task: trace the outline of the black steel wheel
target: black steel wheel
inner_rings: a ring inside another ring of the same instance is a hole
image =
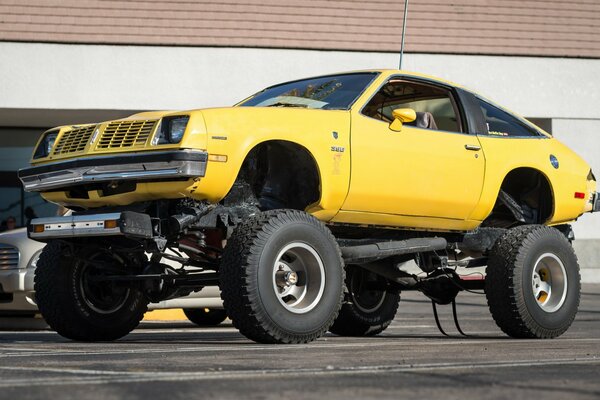
[[[388,327],[395,317],[400,302],[400,291],[386,279],[356,265],[349,265],[346,271],[346,284],[347,290],[346,299],[335,322],[330,329],[332,333],[343,336],[372,336],[380,333]]]
[[[140,290],[127,286],[122,283],[97,280],[103,275],[115,273],[97,266],[103,264],[120,268],[124,261],[106,249],[98,247],[83,248],[73,254],[58,242],[51,242],[42,251],[36,268],[34,284],[37,304],[42,315],[51,328],[64,337],[80,341],[108,341],[115,340],[126,335],[137,326],[147,310],[148,299]]]
[[[199,326],[204,327],[212,326],[216,326],[222,323],[227,317],[226,311],[222,309],[206,308],[199,308],[195,309],[189,308],[184,308],[183,311],[186,316],[190,321]]]
[[[221,296],[229,317],[242,334],[255,341],[263,343],[304,343],[317,339],[328,330],[337,316],[343,299],[344,271],[340,250],[334,237],[324,224],[306,213],[293,210],[273,210],[253,215],[237,227],[228,242],[223,255],[220,273]]]
[[[491,313],[498,326],[509,336],[517,338],[552,338],[560,336],[571,326],[578,309],[581,290],[579,268],[576,256],[571,245],[562,233],[555,228],[539,225],[526,225],[511,229],[498,239],[490,253],[485,284],[486,295]]]

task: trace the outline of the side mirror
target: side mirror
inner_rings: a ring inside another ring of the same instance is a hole
[[[392,112],[394,119],[389,126],[391,130],[398,132],[402,130],[403,123],[411,122],[416,119],[416,113],[414,109],[408,108],[400,108],[398,109],[394,109]]]

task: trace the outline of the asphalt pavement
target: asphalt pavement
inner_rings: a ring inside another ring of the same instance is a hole
[[[146,322],[125,338],[116,342],[91,344],[70,342],[47,330],[0,332],[0,399],[179,399],[202,398],[253,399],[345,399],[388,398],[457,399],[477,398],[494,399],[600,399],[600,285],[584,285],[579,314],[571,329],[560,338],[552,340],[516,340],[505,337],[495,325],[489,314],[484,297],[473,294],[460,294],[457,302],[460,322],[468,337],[460,337],[453,328],[451,308],[440,308],[442,323],[452,337],[444,337],[436,329],[429,301],[417,293],[404,293],[397,318],[383,334],[370,338],[348,338],[329,335],[307,345],[262,345],[251,342],[226,323],[216,328],[198,328],[186,322]]]

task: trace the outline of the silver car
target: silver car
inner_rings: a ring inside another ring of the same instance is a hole
[[[20,228],[8,232],[0,233],[0,317],[8,315],[34,315],[37,311],[37,306],[35,302],[34,278],[36,263],[44,244],[28,238],[26,228]],[[188,319],[200,326],[206,326],[217,325],[226,319],[226,314],[223,308],[218,287],[206,287],[200,292],[193,293],[186,297],[149,304],[149,310],[182,308]]]
[[[36,263],[44,244],[28,239],[26,229],[21,228],[0,234],[0,314],[29,314],[33,315],[37,310],[33,289],[33,282]]]

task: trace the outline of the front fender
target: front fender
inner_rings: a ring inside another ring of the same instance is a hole
[[[350,176],[350,116],[348,111],[254,107],[236,107],[202,110],[207,130],[207,149],[209,153],[209,161],[205,176],[198,186],[197,195],[212,202],[217,202],[224,198],[231,188],[245,159],[253,148],[268,141],[278,140],[292,142],[305,148],[315,160],[319,170],[321,186],[321,199],[310,211],[322,220],[329,220],[337,213],[347,194]]]

